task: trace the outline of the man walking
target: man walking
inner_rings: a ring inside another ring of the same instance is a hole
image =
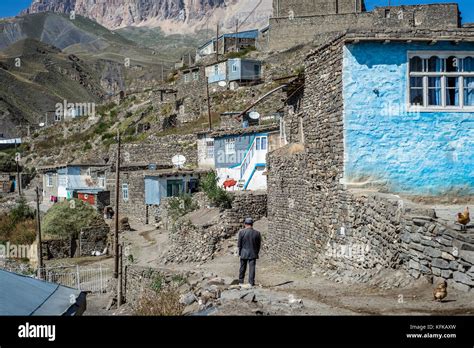
[[[259,257],[259,253],[261,244],[261,237],[260,232],[253,229],[253,223],[254,223],[252,218],[246,218],[244,224],[245,224],[245,228],[239,231],[238,240],[238,248],[239,250],[240,262],[239,283],[243,285],[248,262],[249,266],[249,282],[251,286],[255,286],[255,275],[256,261]]]

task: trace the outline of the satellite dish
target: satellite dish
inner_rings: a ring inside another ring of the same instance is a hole
[[[224,87],[228,84],[224,81],[219,81],[218,84],[220,87]]]
[[[40,127],[44,127],[45,125],[45,123],[40,123],[39,125]]]
[[[254,120],[258,120],[260,118],[260,114],[257,112],[251,112],[249,115],[250,118]]]
[[[186,163],[186,158],[182,155],[177,155],[172,158],[172,162],[175,167],[180,168]]]

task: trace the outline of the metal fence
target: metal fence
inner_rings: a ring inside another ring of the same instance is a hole
[[[49,268],[45,268],[43,275],[46,281],[77,289],[82,291],[98,293],[102,293],[106,292],[107,284],[108,281],[111,277],[111,273],[110,269],[100,265],[97,267],[90,267],[72,266]]]

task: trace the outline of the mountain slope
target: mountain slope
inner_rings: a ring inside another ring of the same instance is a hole
[[[13,132],[15,126],[28,124],[37,125],[44,120],[44,116],[47,111],[50,115],[56,110],[55,103],[61,103],[65,101],[77,103],[97,103],[104,97],[104,91],[95,72],[88,67],[86,63],[75,56],[62,53],[59,49],[31,39],[25,39],[14,44],[0,54],[0,111],[0,129]],[[21,57],[21,66],[16,66],[16,57]]]
[[[222,25],[224,30],[234,30],[238,18],[242,29],[262,27],[268,24],[268,19],[272,12],[272,0],[139,0],[104,0],[100,1],[94,0],[34,0],[30,7],[23,12],[23,14],[44,12],[49,11],[68,14],[73,11],[77,14],[90,18],[110,29],[115,29],[130,26],[141,26],[160,27],[166,34],[181,33],[191,33],[209,28],[214,28],[218,23]]]

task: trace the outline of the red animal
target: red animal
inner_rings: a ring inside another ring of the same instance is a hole
[[[223,183],[224,189],[226,189],[231,188],[237,185],[237,181],[236,181],[233,179],[228,179]]]

